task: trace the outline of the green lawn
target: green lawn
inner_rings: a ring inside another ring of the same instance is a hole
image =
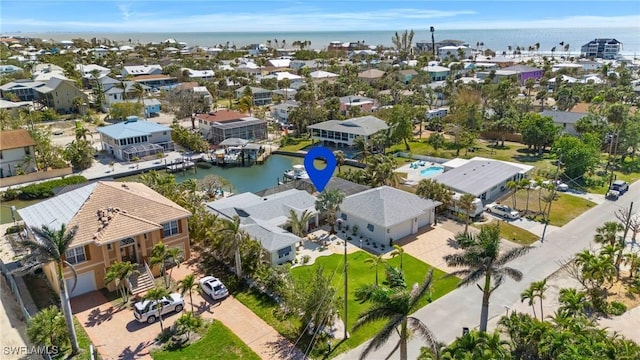
[[[539,240],[539,236],[536,235],[528,231],[504,221],[500,221],[499,225],[500,231],[500,237],[518,244],[525,245],[529,245]],[[480,229],[484,224],[473,224],[473,226]]]
[[[160,360],[177,360],[181,359],[188,360],[207,360],[211,359],[230,360],[236,359],[241,360],[247,359],[252,360],[258,360],[261,358],[245,344],[238,337],[219,321],[214,321],[208,328],[203,338],[196,342],[186,347],[171,351],[159,351],[152,354],[153,359]]]
[[[295,152],[301,150],[306,147],[310,145],[311,145],[312,141],[310,139],[308,140],[300,140],[297,144],[293,144],[281,147],[278,150]]]
[[[359,251],[348,255],[348,277],[349,281],[348,298],[348,328],[351,329],[356,320],[358,315],[368,308],[369,304],[360,304],[354,300],[354,293],[358,287],[375,282],[375,272],[363,261],[369,256],[367,252]],[[291,319],[279,320],[274,316],[273,311],[276,307],[276,303],[265,297],[259,297],[251,292],[244,292],[236,295],[239,300],[287,338],[295,341],[300,323],[298,319]],[[371,338],[384,324],[380,322],[361,329],[356,332],[350,332],[350,338],[345,342],[340,343],[338,347],[332,352],[331,357],[355,347]],[[344,282],[342,270],[343,255],[334,255],[317,258],[316,263],[323,266],[326,274],[331,274],[337,269],[336,274],[333,279],[333,283],[339,294],[343,294]],[[411,287],[414,283],[423,281],[430,266],[405,253],[403,257],[403,266],[407,283]],[[430,300],[434,300],[453,290],[458,282],[458,278],[450,278],[442,279],[445,273],[434,268],[434,281],[430,296],[423,299],[419,307],[425,306]],[[293,276],[304,279],[309,278],[313,274],[314,265],[299,267],[292,269]],[[400,257],[387,260],[390,265],[399,267]],[[380,281],[384,279],[384,267],[378,269]],[[343,315],[343,308],[338,311]]]
[[[550,225],[562,226],[592,207],[596,206],[595,203],[583,198],[567,194],[559,193],[557,199],[553,201],[550,216]],[[536,213],[540,212],[540,208],[538,198],[539,190],[531,190],[529,196],[529,213]],[[515,207],[523,212],[526,208],[526,202],[527,192],[521,189],[517,194]],[[502,203],[506,205],[513,206],[511,195],[502,199]],[[545,206],[544,201],[540,205]]]
[[[0,208],[0,224],[5,224],[13,222],[11,206],[15,206],[16,209],[20,209],[34,204],[39,202],[43,200],[21,200],[15,199],[17,200],[6,201],[2,201],[2,205]],[[16,220],[22,220],[17,212],[14,212],[14,217],[15,215]]]

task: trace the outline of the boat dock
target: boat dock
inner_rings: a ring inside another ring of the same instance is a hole
[[[166,171],[170,173],[174,173],[182,171],[185,171],[195,167],[195,162],[188,160],[184,160],[186,161],[177,162],[170,164],[169,163],[166,167]]]

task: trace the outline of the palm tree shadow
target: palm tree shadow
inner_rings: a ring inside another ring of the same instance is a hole
[[[110,321],[113,317],[114,314],[122,310],[122,307],[117,308],[117,309],[112,306],[103,311],[98,306],[90,312],[87,320],[84,325],[88,327],[92,327],[100,325],[104,322]]]
[[[458,242],[453,238],[448,238],[447,241],[448,246],[454,249],[460,249],[460,246]]]
[[[138,358],[143,357],[149,353],[143,353],[142,351],[148,347],[152,344],[151,340],[146,342],[142,342],[137,345],[135,349],[131,350],[129,346],[126,347],[118,357],[118,359],[123,360],[132,360]]]
[[[218,307],[220,305],[220,301],[215,301],[212,303],[206,300],[203,300],[196,304],[192,304],[194,305],[194,312],[199,315],[200,315],[206,312],[207,313],[214,314],[213,309],[214,307]]]
[[[278,340],[269,342],[268,341],[267,345],[271,351],[270,355],[274,358],[278,357],[283,358],[296,360],[300,360],[305,359],[304,354],[290,342],[286,339],[281,336]]]

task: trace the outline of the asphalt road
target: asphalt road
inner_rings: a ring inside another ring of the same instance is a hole
[[[628,209],[631,202],[634,201],[634,213],[640,206],[640,180],[631,186],[629,191],[617,201],[606,201],[584,213],[566,225],[547,234],[544,243],[537,242],[532,250],[522,257],[512,261],[509,265],[523,272],[523,278],[519,283],[509,279],[491,295],[489,318],[505,315],[505,307],[519,301],[521,292],[532,282],[544,279],[560,268],[560,264],[572,258],[577,253],[592,246],[592,241],[596,228],[608,221],[616,220],[615,213],[618,209]],[[438,341],[449,343],[462,333],[462,327],[476,328],[479,324],[481,303],[481,291],[475,286],[469,286],[455,290],[431,304],[417,311],[412,315],[423,321],[434,333]],[[370,353],[367,359],[385,359],[397,342],[397,337],[395,333],[392,338],[377,351]],[[408,344],[408,359],[416,359],[424,342],[415,336]],[[366,343],[336,358],[338,359],[357,359]]]

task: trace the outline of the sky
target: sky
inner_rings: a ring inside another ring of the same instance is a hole
[[[451,0],[447,1],[359,0],[268,0],[256,1],[234,0],[205,0],[193,1],[157,0],[153,1],[133,0],[125,1],[96,0],[0,0],[0,33],[23,32],[252,32],[394,30],[434,26],[440,30],[586,27],[599,28],[624,27],[640,27],[640,0],[599,1],[585,0],[555,1],[548,0],[528,1],[463,1]]]

